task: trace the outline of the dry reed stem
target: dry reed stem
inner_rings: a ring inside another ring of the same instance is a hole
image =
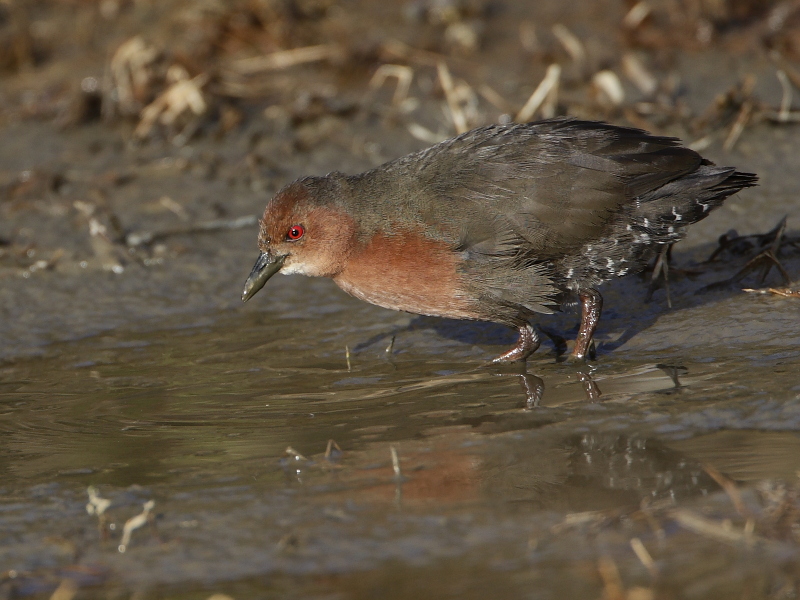
[[[149,135],[157,121],[166,126],[171,126],[184,113],[189,111],[198,117],[207,111],[207,104],[202,93],[202,89],[209,80],[209,76],[204,73],[191,79],[184,73],[185,78],[180,77],[150,104],[143,109],[140,114],[141,119],[134,132],[134,136],[143,139]]]
[[[486,84],[483,84],[478,91],[480,95],[499,110],[506,114],[513,114],[514,108],[511,103],[510,103],[491,87]]]
[[[76,581],[69,578],[64,578],[50,597],[50,600],[72,600],[77,595],[78,589],[78,585]]]
[[[637,557],[653,578],[655,578],[660,574],[654,560],[642,542],[639,538],[634,537],[629,542],[632,549]]]
[[[392,462],[393,469],[396,479],[399,480],[402,478],[402,474],[400,466],[399,458],[397,450],[394,446],[390,446],[390,451]]]
[[[120,553],[124,553],[129,545],[133,531],[145,525],[150,519],[150,513],[154,507],[154,500],[150,500],[144,503],[142,513],[131,518],[126,521],[123,527],[123,535],[118,549]]]
[[[765,295],[770,294],[788,298],[800,298],[800,290],[792,290],[788,288],[785,289],[777,288],[757,289],[745,288],[744,287],[743,292],[759,294],[760,295]]]
[[[738,513],[742,516],[749,516],[750,513],[744,504],[740,493],[734,481],[721,473],[711,465],[703,465],[703,468],[706,472],[727,494]]]
[[[652,8],[646,1],[640,1],[632,7],[622,19],[622,23],[625,28],[633,30],[639,27],[642,23],[652,12]]]
[[[714,521],[689,510],[685,509],[674,509],[668,513],[671,518],[684,528],[697,534],[724,542],[729,543],[752,543],[756,541],[767,541],[765,539],[755,536],[743,529],[734,528],[729,523],[725,524]]]
[[[335,448],[341,455],[342,451],[338,444],[333,439],[329,439],[326,449],[325,456],[326,459],[330,459],[333,451]]]
[[[780,108],[778,114],[778,121],[783,122],[789,121],[790,115],[790,111],[792,100],[792,93],[791,84],[785,71],[780,69],[775,73],[782,87],[782,98]]]
[[[526,122],[530,120],[536,112],[550,96],[556,97],[561,71],[561,67],[555,63],[548,66],[545,76],[514,119],[517,122]],[[555,104],[554,100],[550,103]]]
[[[407,124],[407,128],[410,134],[415,138],[430,144],[435,144],[444,141],[448,136],[436,133],[418,123],[411,122]]]
[[[290,456],[299,461],[307,461],[308,459],[304,456],[295,450],[290,446],[286,448],[285,453]]]
[[[653,94],[658,88],[658,81],[646,68],[642,62],[634,53],[626,53],[622,58],[621,65],[626,76],[644,95],[649,96]]]
[[[582,65],[585,61],[586,57],[586,52],[581,40],[560,22],[552,26],[552,32],[576,64]]]
[[[397,83],[392,100],[393,106],[399,106],[408,98],[408,94],[414,75],[414,70],[410,67],[402,65],[384,64],[379,67],[374,74],[369,83],[369,87],[374,90],[379,89],[386,81],[390,77],[396,78]]]
[[[618,107],[624,102],[625,94],[619,77],[612,70],[603,70],[596,73],[592,79],[592,84],[599,93],[598,98],[601,105],[612,107]]]
[[[185,226],[177,227],[160,231],[150,231],[130,232],[125,238],[125,244],[129,247],[135,247],[151,243],[154,241],[177,235],[181,235],[212,232],[228,230],[234,230],[252,226],[258,222],[258,218],[252,214],[246,216],[230,219],[217,219],[210,221],[199,222]]]
[[[458,134],[464,133],[468,130],[466,118],[460,105],[455,96],[455,87],[449,70],[445,62],[440,61],[437,65],[438,76],[444,92],[447,103],[455,129]]]
[[[381,49],[388,54],[394,57],[428,66],[436,66],[445,59],[444,55],[424,50],[417,49],[397,40],[388,40],[382,44]]]
[[[262,56],[240,59],[231,64],[232,69],[242,75],[249,75],[269,71],[280,70],[303,64],[339,58],[342,54],[342,49],[336,44],[324,44],[279,51]]]
[[[616,564],[610,556],[600,556],[597,565],[598,571],[603,581],[604,591],[604,600],[626,600],[626,595],[619,571]]]
[[[752,117],[753,107],[753,103],[748,100],[743,103],[736,119],[732,126],[730,131],[723,145],[723,149],[727,152],[731,151],[735,145]]]

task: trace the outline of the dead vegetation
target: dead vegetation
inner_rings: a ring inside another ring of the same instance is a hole
[[[728,585],[741,590],[742,581],[756,581],[759,592],[753,597],[784,598],[797,594],[799,577],[795,558],[800,540],[800,502],[798,482],[763,481],[753,489],[740,489],[735,482],[709,469],[724,491],[709,497],[702,507],[686,506],[674,500],[645,501],[639,508],[622,514],[619,510],[567,514],[562,521],[551,528],[550,534],[555,538],[579,532],[589,537],[600,549],[595,568],[606,599],[642,599],[672,596],[669,588],[687,584],[714,565],[687,564],[681,573],[674,565],[682,563],[681,553],[692,547],[691,557],[701,549],[708,553],[748,556],[753,562],[735,573],[732,566],[725,571],[727,584],[717,580],[715,589],[723,589]],[[545,535],[536,539],[536,548],[542,548],[551,542]]]
[[[519,122],[565,114],[631,124],[658,133],[681,136],[699,151],[713,145],[732,152],[751,126],[791,127],[800,120],[796,99],[800,88],[800,3],[796,0],[644,0],[625,3],[610,34],[571,23],[522,21],[513,37],[500,40],[492,30],[498,20],[497,7],[484,0],[416,0],[402,8],[402,22],[366,28],[361,16],[329,0],[252,0],[154,3],[146,0],[111,0],[67,6],[51,0],[27,3],[16,0],[0,4],[0,67],[7,91],[0,93],[0,124],[16,120],[50,120],[61,128],[77,128],[100,119],[109,132],[131,145],[164,144],[178,149],[200,139],[220,139],[267,120],[285,137],[288,151],[305,153],[331,141],[375,163],[390,157],[346,132],[348,124],[382,121],[429,145],[488,122]],[[153,253],[153,243],[171,236],[247,225],[251,216],[230,216],[198,220],[183,215],[178,227],[146,229],[129,227],[108,202],[95,200],[115,185],[97,181],[81,196],[51,207],[84,223],[92,252],[102,268],[120,273],[131,260],[147,265],[163,261],[163,245]],[[704,112],[690,109],[675,63],[678,55],[718,47],[734,55],[755,54],[770,62],[781,100],[760,99],[757,75],[745,73],[733,87],[721,90]],[[73,183],[65,173],[21,173],[0,178],[0,200],[6,209],[28,206],[35,199],[56,197]],[[44,253],[27,241],[8,238],[0,248],[0,264],[22,266],[24,277],[70,258],[59,248]],[[245,164],[253,189],[266,187],[261,174],[275,162],[254,149]],[[521,76],[517,84],[508,86],[483,75],[499,57]],[[80,77],[57,70],[68,54],[82,57],[89,66]],[[736,281],[770,258],[766,253],[743,271]],[[215,178],[217,166],[213,158],[202,169]],[[785,281],[789,276],[774,259]]]
[[[521,121],[562,114],[621,120],[653,130],[676,127],[695,138],[698,148],[719,140],[730,151],[748,126],[765,120],[778,124],[798,121],[800,112],[793,108],[792,95],[799,83],[800,2],[792,0],[645,0],[627,3],[610,46],[599,56],[593,49],[604,42],[568,24],[521,23],[517,40],[504,46],[534,60],[523,69],[534,92],[524,96],[497,90],[487,81],[478,78],[463,60],[486,61],[495,10],[485,1],[432,0],[409,3],[404,12],[405,26],[362,35],[360,19],[330,0],[238,0],[234,2],[170,2],[156,5],[143,1],[112,0],[86,6],[73,34],[61,39],[56,32],[67,18],[56,2],[0,4],[0,42],[6,75],[54,64],[64,45],[103,50],[109,58],[90,80],[66,81],[30,100],[25,110],[6,97],[2,112],[37,118],[58,118],[67,125],[102,117],[110,124],[129,122],[134,127],[125,134],[140,139],[164,136],[179,146],[242,107],[242,102],[264,106],[285,103],[302,91],[313,93],[322,81],[347,77],[364,100],[361,110],[383,112],[384,96],[375,92],[390,77],[399,78],[390,102],[414,135],[428,142],[441,136],[413,114],[423,101],[443,99],[448,112],[447,134],[503,118]],[[754,95],[755,78],[747,75],[736,89],[723,90],[704,114],[692,114],[680,99],[680,82],[670,66],[679,52],[700,51],[713,45],[735,54],[756,53],[771,58],[785,95],[779,105],[766,104]],[[143,15],[157,16],[157,26],[136,25]],[[101,24],[116,35],[104,35],[94,30]],[[102,110],[92,108],[99,98]]]

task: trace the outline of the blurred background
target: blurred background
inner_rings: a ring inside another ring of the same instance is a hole
[[[797,282],[800,261],[800,0],[206,0],[0,0],[0,598],[488,598],[793,598],[799,591],[800,341]],[[278,276],[246,307],[239,297],[256,255],[257,218],[275,190],[302,175],[362,171],[477,126],[566,115],[607,121],[677,137],[716,163],[759,174],[760,184],[731,198],[676,246],[668,291],[632,276],[603,287],[607,306],[597,335],[599,360],[581,371],[555,363],[559,337],[574,338],[575,314],[543,321],[555,334],[529,362],[528,373],[482,371],[480,365],[515,339],[506,329],[398,314],[350,299],[327,280]]]
[[[795,186],[764,172],[765,166],[785,175],[795,165],[800,77],[800,4],[791,0],[621,0],[516,2],[511,0],[424,0],[393,3],[321,0],[150,1],[146,0],[3,0],[0,9],[0,267],[3,347],[0,355],[27,353],[48,340],[71,338],[133,320],[228,306],[250,261],[229,243],[212,232],[255,229],[254,220],[273,191],[299,176],[333,171],[357,172],[480,125],[564,115],[605,120],[678,137],[715,160],[762,174],[762,185],[745,206],[730,200],[725,210],[747,211],[752,233],[768,231],[784,214],[795,212]],[[717,227],[699,234],[711,240],[737,224],[718,221]],[[121,274],[136,270],[128,281],[110,279],[98,273]],[[152,292],[135,304],[132,295],[147,287]],[[57,316],[49,309],[55,302],[62,308]]]

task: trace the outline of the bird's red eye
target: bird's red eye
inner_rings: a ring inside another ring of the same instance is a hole
[[[297,240],[303,237],[304,233],[304,227],[301,225],[294,225],[288,230],[287,235],[287,239],[293,241]]]

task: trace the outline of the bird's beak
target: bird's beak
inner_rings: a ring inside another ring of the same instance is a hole
[[[279,271],[282,267],[286,256],[274,256],[263,251],[259,256],[245,284],[242,296],[242,301],[246,302],[262,288],[269,278]]]

